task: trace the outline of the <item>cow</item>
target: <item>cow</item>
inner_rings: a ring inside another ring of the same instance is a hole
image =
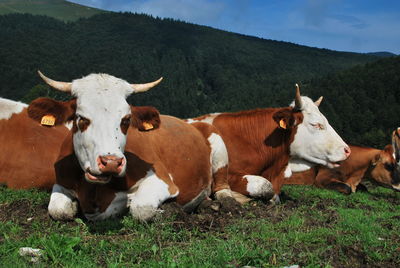
[[[27,111],[27,104],[10,100],[4,98],[0,98],[0,142],[1,146],[0,163],[0,183],[12,189],[27,189],[34,188],[50,190],[55,182],[55,174],[53,166],[58,156],[61,145],[69,132],[68,126],[62,125],[48,129],[29,118]]]
[[[288,167],[289,159],[297,165],[292,167],[297,171],[309,169],[313,164],[319,164],[332,168],[337,166],[350,155],[350,148],[333,129],[323,114],[319,111],[318,107],[322,100],[322,96],[314,103],[310,98],[300,95],[300,89],[296,83],[296,92],[295,99],[289,107],[277,108],[268,108],[229,113],[215,113],[186,120],[190,123],[197,122],[206,122],[216,127],[220,133],[228,151],[229,161],[228,181],[232,191],[237,192],[243,195],[267,200],[271,199],[271,203],[279,203],[279,196],[285,177],[291,177],[292,170]]]
[[[214,190],[216,197],[231,196],[226,174],[228,161],[226,149],[221,137],[213,131],[213,127],[201,126],[195,127],[175,117],[162,115],[153,107],[132,107],[125,100],[132,93],[144,92],[157,85],[162,79],[146,84],[130,84],[126,81],[107,74],[93,74],[68,82],[62,82],[51,79],[39,72],[42,79],[51,87],[71,94],[74,98],[70,101],[62,102],[46,98],[37,98],[28,107],[28,115],[38,122],[48,117],[56,126],[68,121],[73,123],[72,129],[61,146],[60,153],[55,164],[56,182],[53,188],[48,208],[50,216],[57,220],[72,220],[80,210],[88,220],[101,220],[119,215],[128,208],[134,218],[145,221],[151,219],[158,211],[159,205],[169,199],[175,199],[187,211],[191,211]]]
[[[351,194],[358,190],[366,190],[366,188],[361,182],[364,180],[369,179],[385,187],[400,191],[400,178],[398,169],[396,167],[396,161],[394,155],[394,149],[391,144],[386,146],[383,150],[373,148],[350,145],[351,151],[352,152],[349,158],[342,162],[341,166],[331,169],[321,166],[316,166],[307,171],[299,172],[294,172],[291,177],[285,180],[285,184],[313,185],[320,188],[332,189],[345,194]]]

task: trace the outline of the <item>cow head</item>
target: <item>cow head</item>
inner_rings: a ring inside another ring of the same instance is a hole
[[[400,168],[400,127],[393,131],[392,136],[392,143],[394,150],[395,157],[399,170]]]
[[[290,147],[291,160],[290,165],[296,172],[308,169],[314,164],[318,164],[326,166],[330,168],[337,167],[341,161],[345,160],[350,154],[350,148],[335,131],[331,126],[328,121],[318,108],[322,100],[322,96],[315,102],[309,98],[301,95],[298,85],[296,83],[296,94],[295,101],[291,104],[292,110],[285,115],[278,116],[274,115],[274,119],[278,124],[280,128],[296,128],[294,137]]]
[[[132,126],[144,131],[157,128],[159,124],[159,114],[155,108],[145,107],[139,109],[133,108],[127,103],[126,98],[133,93],[144,92],[158,84],[162,79],[146,84],[130,84],[123,80],[107,74],[92,74],[69,83],[56,81],[48,78],[39,72],[43,80],[53,88],[69,93],[75,98],[71,101],[61,102],[46,98],[40,98],[33,101],[27,109],[30,117],[40,122],[44,116],[52,116],[55,125],[61,124],[69,120],[73,120],[73,145],[75,154],[81,167],[85,173],[86,180],[93,183],[106,183],[114,176],[119,177],[125,175],[126,165],[126,160],[124,152],[128,127]]]
[[[398,171],[396,160],[394,156],[394,149],[392,145],[387,145],[380,153],[376,155],[372,161],[371,178],[381,185],[387,187],[391,188],[395,190],[400,191],[400,182],[399,169]]]

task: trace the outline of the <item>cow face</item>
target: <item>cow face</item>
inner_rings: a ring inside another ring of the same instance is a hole
[[[153,108],[148,108],[150,112],[142,111],[146,108],[132,112],[130,105],[126,101],[126,97],[133,93],[147,90],[159,83],[161,79],[155,82],[141,85],[130,84],[125,81],[106,74],[92,74],[81,79],[75,80],[71,83],[60,82],[52,80],[39,73],[48,84],[57,89],[71,93],[77,99],[64,103],[42,98],[32,102],[28,111],[31,117],[39,121],[44,115],[51,115],[55,117],[55,124],[59,124],[69,120],[73,120],[73,141],[74,151],[81,167],[85,173],[86,180],[93,183],[106,183],[114,176],[119,177],[125,175],[126,165],[126,159],[123,153],[125,146],[128,127],[132,125],[140,130],[154,129],[158,127],[159,119],[158,111]],[[152,122],[146,122],[143,118],[147,119]]]
[[[345,160],[350,154],[350,148],[333,129],[324,115],[320,112],[318,107],[322,100],[322,97],[314,103],[309,97],[300,96],[299,88],[297,86],[296,97],[294,103],[292,103],[293,110],[301,113],[302,117],[302,121],[296,124],[297,128],[292,142],[290,146],[290,154],[293,159],[301,159],[305,163],[309,162],[313,164],[320,164],[331,168],[339,166],[339,162]],[[309,163],[307,166],[310,167]]]
[[[394,156],[394,149],[392,145],[388,145],[377,155],[376,155],[372,162],[371,178],[381,185],[387,187],[392,188],[400,192],[400,178],[399,171],[397,167],[396,160]]]

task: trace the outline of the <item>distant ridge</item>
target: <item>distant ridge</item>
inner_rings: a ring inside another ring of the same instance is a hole
[[[44,15],[65,21],[74,21],[80,18],[85,18],[93,16],[93,15],[106,12],[102,10],[90,7],[85,6],[70,2],[62,0],[0,0],[0,15],[10,14],[15,13],[26,13],[34,15]]]
[[[389,52],[371,52],[366,54],[371,55],[384,58],[387,57],[392,57],[397,56],[396,54]]]

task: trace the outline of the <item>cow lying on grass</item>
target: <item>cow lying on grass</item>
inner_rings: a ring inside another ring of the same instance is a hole
[[[55,168],[56,172],[56,183],[53,188],[49,205],[49,213],[54,219],[65,220],[74,218],[78,212],[78,205],[87,219],[100,220],[120,214],[128,207],[132,216],[141,220],[148,220],[156,213],[159,205],[168,199],[173,198],[189,212],[214,191],[217,197],[232,195],[225,177],[228,162],[225,145],[212,126],[205,124],[195,127],[171,116],[160,116],[157,110],[151,107],[131,107],[126,101],[126,97],[133,93],[143,92],[158,84],[161,80],[145,84],[130,84],[125,81],[106,74],[93,74],[69,83],[56,81],[48,78],[39,72],[45,82],[56,89],[69,93],[75,98],[69,101],[61,102],[46,98],[35,99],[29,106],[28,111],[30,117],[39,122],[46,118],[52,118],[56,126],[68,121],[73,121],[72,130],[63,143]]]
[[[189,122],[206,122],[216,127],[220,133],[228,149],[229,163],[228,181],[232,190],[251,197],[262,198],[268,200],[273,196],[273,202],[279,202],[279,194],[285,178],[291,177],[291,169],[288,168],[289,158],[298,163],[295,170],[306,170],[315,163],[333,168],[337,166],[350,155],[350,149],[330,125],[325,117],[318,108],[322,98],[314,102],[308,97],[301,96],[297,85],[295,100],[290,107],[258,109],[233,113],[218,113],[187,120]],[[270,188],[272,182],[273,194]]]
[[[61,145],[70,130],[62,124],[56,127],[47,129],[36,122],[30,119],[27,113],[27,105],[23,103],[1,98],[0,99],[0,142],[1,146],[0,163],[0,183],[14,189],[21,189],[36,188],[50,190],[55,182],[55,174],[53,166],[58,156]]]
[[[382,150],[373,148],[354,146],[350,146],[352,152],[349,158],[342,163],[339,168],[329,169],[325,167],[317,166],[303,172],[293,173],[291,177],[285,180],[285,184],[315,185],[320,188],[332,189],[345,194],[349,194],[358,190],[366,190],[366,187],[361,183],[363,180],[370,179],[383,186],[399,191],[400,189],[400,181],[399,172],[396,166],[396,161],[394,155],[394,150],[392,145],[388,145]]]

